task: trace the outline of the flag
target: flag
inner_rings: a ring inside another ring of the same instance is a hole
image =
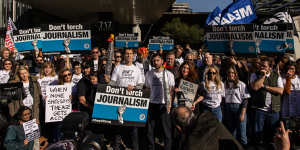
[[[293,22],[292,18],[288,12],[277,12],[275,15],[270,18],[266,20],[265,20],[263,24],[267,24],[280,23],[293,23]]]
[[[14,51],[15,47],[14,42],[12,36],[13,30],[17,30],[17,29],[10,17],[9,17],[8,21],[6,34],[5,41],[5,47],[9,48],[11,51]]]
[[[220,25],[221,12],[222,12],[220,8],[217,6],[208,16],[208,18],[206,20],[206,25]]]
[[[222,11],[221,20],[220,24],[222,25],[229,24],[248,24],[250,23],[257,18],[256,15],[253,5],[251,0],[237,0],[229,5],[229,6]]]

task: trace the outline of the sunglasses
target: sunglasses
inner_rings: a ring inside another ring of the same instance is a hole
[[[69,73],[64,75],[62,76],[64,77],[71,76],[73,74]]]
[[[121,56],[114,56],[117,58],[121,58]]]
[[[92,52],[92,54],[97,54],[99,52]]]
[[[208,72],[208,74],[216,75],[218,73],[214,72]]]

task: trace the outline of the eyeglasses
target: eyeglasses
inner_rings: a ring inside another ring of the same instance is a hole
[[[216,75],[218,73],[214,72],[208,72],[208,74]]]
[[[62,76],[64,77],[71,76],[73,74],[69,73],[64,75]]]

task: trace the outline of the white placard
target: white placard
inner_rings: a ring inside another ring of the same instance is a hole
[[[25,131],[25,136],[28,141],[29,142],[39,138],[40,137],[40,133],[38,125],[36,122],[36,119],[34,119],[29,121],[28,121],[24,123],[23,122],[24,133]]]
[[[46,89],[46,97],[47,95],[46,101],[46,105],[45,122],[55,122],[62,121],[72,110],[72,106],[70,98],[71,94],[72,88],[71,86],[61,85],[56,85],[54,86],[47,86]]]

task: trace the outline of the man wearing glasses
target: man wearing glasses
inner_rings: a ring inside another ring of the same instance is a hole
[[[99,48],[98,47],[94,47],[91,51],[92,61],[91,62],[92,66],[91,70],[92,68],[94,72],[98,72],[96,71],[100,70],[99,67],[100,62],[99,64],[100,59],[99,58],[101,54],[100,55]]]

